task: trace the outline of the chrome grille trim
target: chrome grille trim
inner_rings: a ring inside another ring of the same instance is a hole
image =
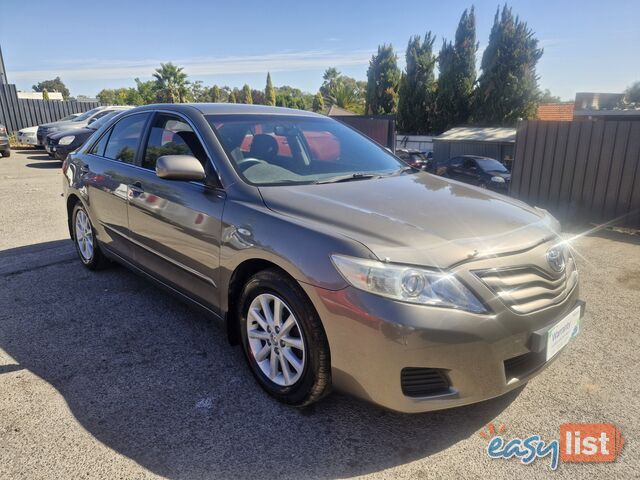
[[[483,282],[486,287],[511,310],[519,314],[526,314],[552,306],[561,302],[567,297],[577,284],[578,274],[573,257],[568,255],[564,273],[557,274],[546,271],[537,266],[531,265],[473,271],[472,273]]]

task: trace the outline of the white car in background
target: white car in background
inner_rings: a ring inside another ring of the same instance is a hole
[[[37,134],[38,126],[33,126],[31,127],[24,128],[18,131],[17,138],[18,142],[22,144],[29,145],[39,146],[36,134]],[[60,120],[61,121],[68,121],[78,117],[81,113],[74,113]]]

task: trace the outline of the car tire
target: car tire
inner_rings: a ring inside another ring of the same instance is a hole
[[[11,156],[11,151],[9,148],[8,150],[4,150],[0,152],[1,156],[7,158]]]
[[[74,208],[72,214],[72,237],[79,257],[84,266],[91,270],[98,270],[106,267],[109,263],[108,259],[104,256],[96,239],[95,232],[88,215],[83,205],[79,201]]]
[[[247,362],[255,378],[265,391],[283,403],[300,407],[316,402],[329,392],[331,385],[330,353],[327,339],[318,314],[302,289],[294,280],[276,269],[258,272],[245,284],[238,305],[238,314],[242,344]],[[270,313],[265,313],[265,303]],[[280,302],[279,308],[275,302]]]

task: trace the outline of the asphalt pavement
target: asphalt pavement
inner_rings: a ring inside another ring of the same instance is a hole
[[[249,373],[239,348],[228,345],[222,327],[120,266],[93,274],[80,265],[68,236],[59,162],[50,160],[42,151],[21,151],[0,160],[0,479],[104,478],[119,479],[164,477],[186,479],[235,478],[341,478],[359,476],[386,478],[638,478],[640,463],[637,442],[640,425],[640,242],[637,236],[613,233],[589,235],[575,240],[581,275],[582,298],[588,303],[582,332],[557,361],[525,387],[497,399],[457,409],[414,415],[396,414],[336,392],[311,408],[299,410],[281,405],[262,392]],[[537,434],[546,441],[559,438],[559,425],[566,422],[615,423],[627,441],[621,456],[613,463],[561,463],[556,471],[550,471],[548,457],[523,466],[517,459],[489,459],[486,453],[487,440],[479,434],[491,423],[504,426],[506,439]]]

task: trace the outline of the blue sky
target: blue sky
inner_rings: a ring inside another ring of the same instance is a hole
[[[396,0],[391,2],[358,1],[225,1],[165,0],[49,1],[0,0],[0,41],[10,82],[25,90],[38,81],[60,75],[73,94],[95,95],[100,89],[134,85],[133,78],[148,79],[160,62],[172,61],[184,67],[191,80],[241,87],[245,82],[256,88],[264,88],[266,72],[271,71],[275,85],[287,84],[313,93],[320,86],[323,69],[332,66],[358,79],[365,79],[368,60],[379,43],[392,43],[398,52],[400,63],[404,67],[404,49],[410,35],[433,31],[439,47],[443,38],[452,39],[461,13],[472,2]],[[531,26],[545,51],[538,67],[540,86],[565,99],[572,99],[577,91],[619,92],[640,78],[640,1],[557,1],[510,1],[514,11]],[[476,1],[477,31],[481,50],[485,47],[498,3],[494,1]]]

